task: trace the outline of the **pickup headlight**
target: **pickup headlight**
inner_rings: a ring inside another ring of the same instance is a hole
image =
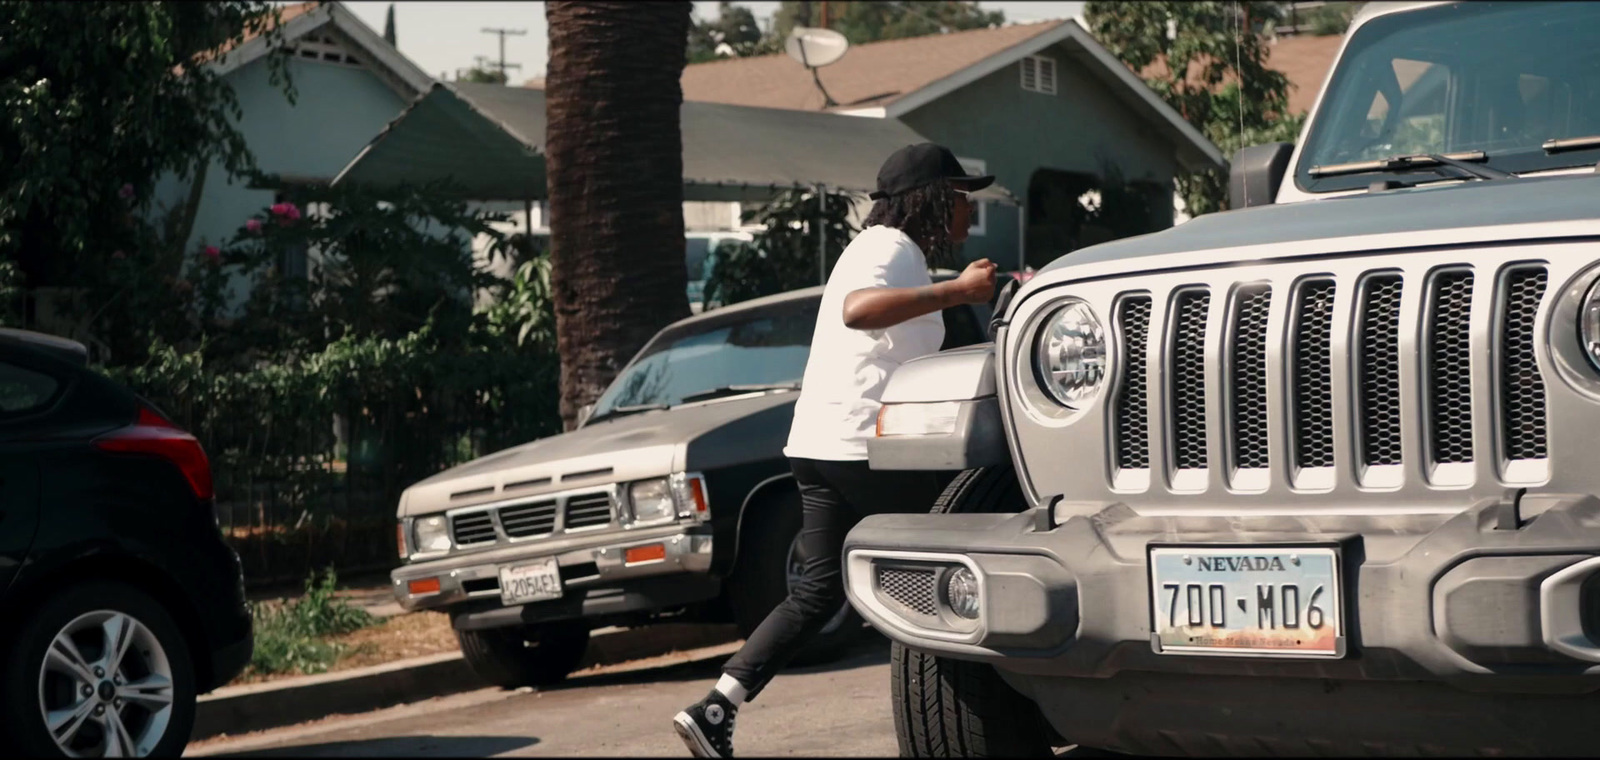
[[[1600,279],[1588,289],[1579,316],[1581,342],[1591,364],[1600,371]]]
[[[451,548],[451,539],[449,535],[448,520],[444,515],[434,515],[415,519],[413,523],[414,545],[416,552],[423,553],[446,551]]]
[[[1072,299],[1055,311],[1040,327],[1034,346],[1034,361],[1036,378],[1041,387],[1052,400],[1071,410],[1080,409],[1100,391],[1106,375],[1106,343],[1103,325],[1084,302]]]
[[[658,478],[650,480],[637,482],[629,487],[629,498],[633,523],[637,525],[647,525],[666,522],[676,519],[677,514],[677,504],[673,497],[671,486],[668,478]]]

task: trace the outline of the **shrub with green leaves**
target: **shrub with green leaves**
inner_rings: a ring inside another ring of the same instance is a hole
[[[305,580],[304,595],[280,605],[252,604],[255,640],[250,670],[258,674],[296,673],[307,674],[323,672],[348,650],[344,645],[329,641],[328,637],[349,633],[374,624],[378,621],[364,610],[336,597],[337,575],[330,567],[319,581],[315,571]]]

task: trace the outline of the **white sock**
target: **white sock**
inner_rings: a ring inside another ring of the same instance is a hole
[[[734,676],[723,674],[714,688],[737,706],[744,702],[748,691]]]

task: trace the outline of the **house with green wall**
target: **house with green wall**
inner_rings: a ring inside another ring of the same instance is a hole
[[[682,79],[685,100],[898,120],[928,139],[949,146],[971,170],[994,174],[1019,203],[983,203],[963,253],[970,259],[988,257],[1007,269],[1041,265],[1090,244],[1171,227],[1175,221],[1174,176],[1183,170],[1226,169],[1220,150],[1174,111],[1075,21],[1060,20],[878,42],[851,47],[836,63],[816,70],[820,88],[806,68],[786,55],[726,59],[687,67]]]

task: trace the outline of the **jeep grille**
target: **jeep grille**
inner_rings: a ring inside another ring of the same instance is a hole
[[[1112,473],[1164,466],[1173,474],[1205,470],[1213,461],[1207,430],[1219,422],[1230,468],[1265,471],[1280,452],[1298,470],[1333,467],[1347,456],[1358,474],[1377,467],[1392,472],[1383,482],[1398,483],[1409,436],[1415,435],[1429,466],[1471,464],[1481,453],[1474,448],[1472,313],[1492,314],[1495,349],[1486,357],[1495,363],[1494,425],[1481,417],[1476,424],[1493,426],[1499,456],[1509,462],[1549,458],[1545,386],[1535,354],[1534,325],[1547,288],[1548,273],[1542,264],[1516,264],[1502,270],[1493,288],[1478,287],[1473,270],[1461,265],[1441,266],[1409,280],[1399,272],[1379,269],[1341,278],[1322,274],[1281,283],[1288,301],[1275,315],[1273,285],[1265,282],[1178,287],[1157,298],[1168,301],[1159,311],[1148,292],[1126,291],[1114,295],[1120,361],[1110,413]],[[1335,443],[1336,393],[1349,393],[1351,451],[1345,455]],[[1335,378],[1333,348],[1339,335],[1348,335],[1349,382]],[[1414,346],[1420,358],[1417,377],[1402,371],[1402,352]],[[1215,361],[1221,382],[1225,389],[1207,388],[1208,363]],[[1335,302],[1346,283],[1352,288],[1352,302],[1340,313]],[[1208,331],[1213,308],[1223,309],[1222,330]],[[1282,431],[1274,428],[1272,407],[1286,404]],[[1148,349],[1159,345],[1166,354],[1152,372]],[[1160,427],[1164,448],[1152,440],[1152,425]],[[1282,402],[1273,378],[1283,371]],[[1420,415],[1402,414],[1405,405],[1416,404]],[[1231,293],[1227,299],[1212,299],[1212,293]]]

